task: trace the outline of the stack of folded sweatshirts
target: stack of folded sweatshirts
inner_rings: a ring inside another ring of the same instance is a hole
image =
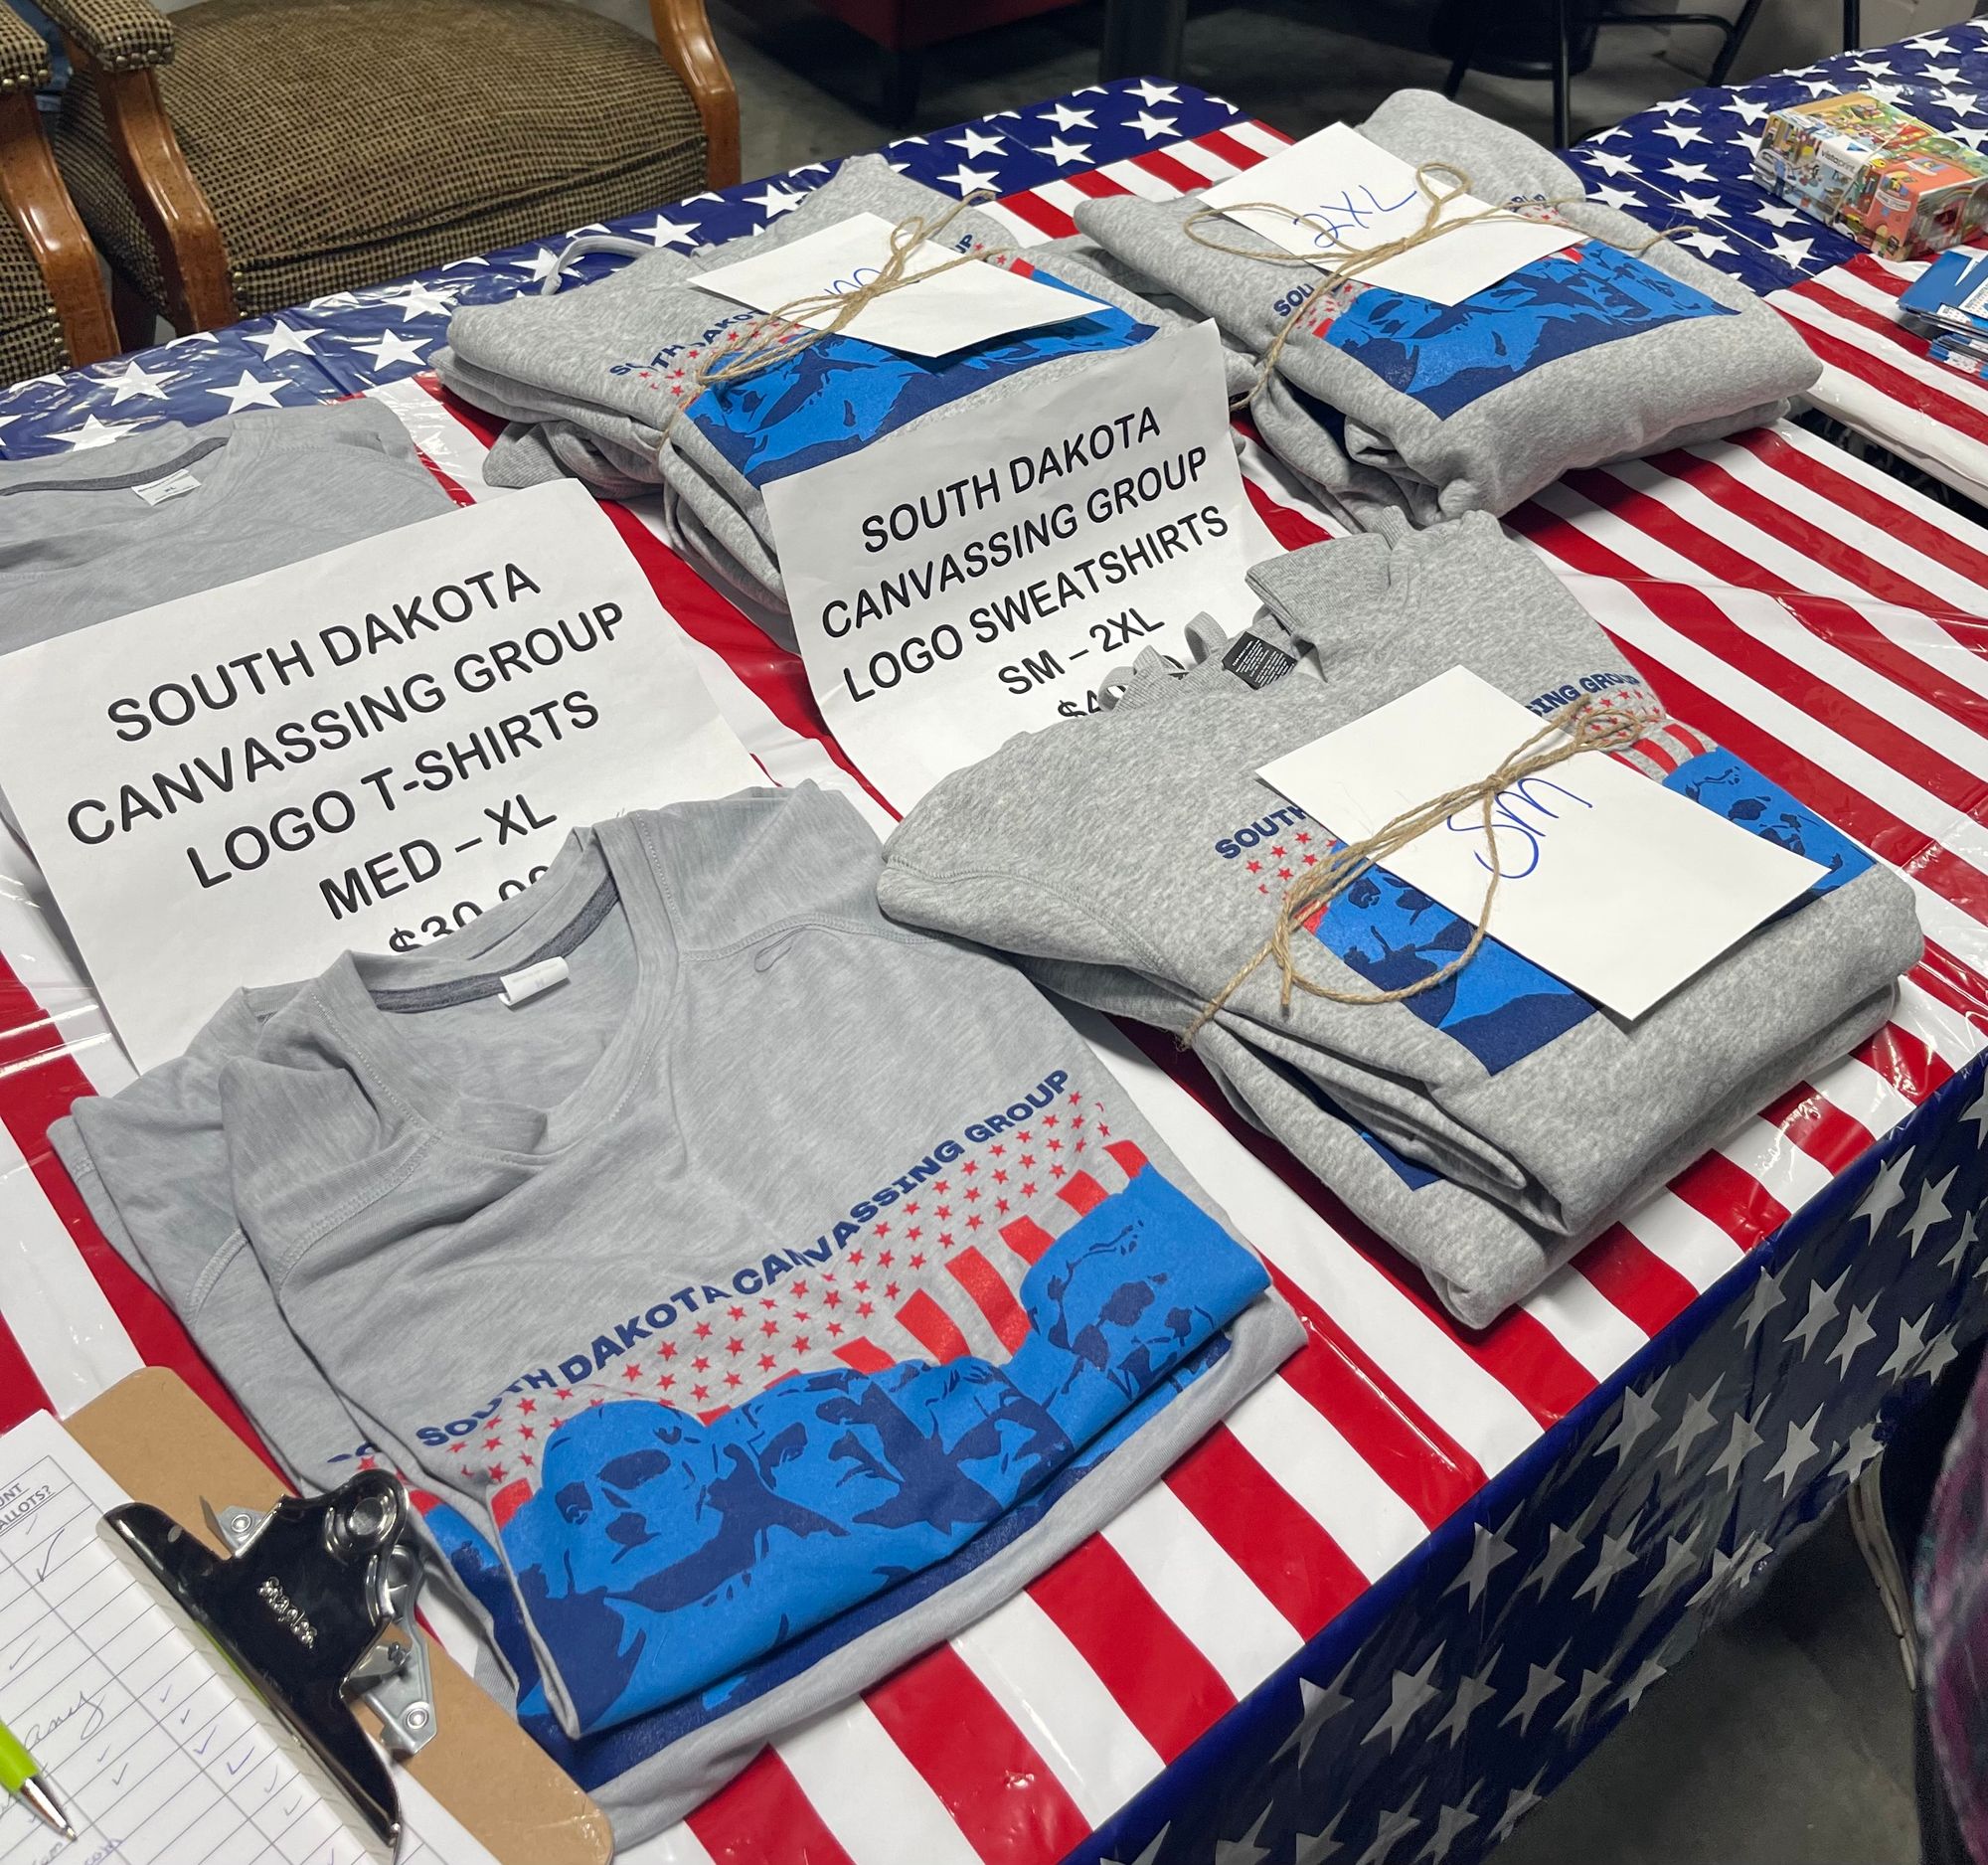
[[[1921,942],[1907,887],[1737,759],[1665,720],[1660,704],[1536,557],[1479,517],[1324,544],[1258,566],[1250,580],[1270,610],[1230,652],[1181,675],[1148,661],[1114,710],[1050,727],[945,779],[909,814],[888,845],[879,898],[891,916],[1010,951],[1050,989],[1181,1033],[1261,945],[1290,880],[1338,844],[1253,774],[1259,767],[1460,664],[1524,704],[1569,687],[1609,693],[1650,725],[1625,763],[1831,869],[1814,891],[1629,1024],[1491,937],[1456,976],[1401,1002],[1342,1004],[1296,992],[1283,1010],[1277,967],[1262,964],[1193,1041],[1228,1093],[1387,1240],[1416,1263],[1463,1321],[1484,1325],[1732,1125],[1880,1027]],[[1374,869],[1299,935],[1298,968],[1327,987],[1357,993],[1396,989],[1432,974],[1464,948],[1470,924],[1393,876]],[[1291,659],[1316,642],[1325,677]]]
[[[757,374],[696,393],[696,370],[764,321],[760,313],[696,285],[699,275],[783,246],[868,211],[896,225],[914,215],[934,224],[959,204],[897,174],[880,156],[855,159],[762,234],[689,254],[658,252],[585,288],[457,309],[434,368],[449,390],[510,424],[485,463],[490,483],[519,486],[570,473],[611,499],[662,490],[670,540],[774,631],[791,634],[777,549],[760,489],[773,480],[825,463],[919,422],[972,415],[971,403],[1032,393],[1095,355],[1134,347],[1175,317],[1056,249],[1034,249],[1018,267],[1099,302],[1081,317],[1005,336],[929,360],[843,335],[825,337]],[[1006,247],[1006,230],[967,208],[946,225],[940,243],[960,251]],[[1247,380],[1249,360],[1232,353],[1233,381]],[[683,418],[671,423],[670,410],[688,396]]]
[[[1618,211],[1586,200],[1573,170],[1522,136],[1428,91],[1405,90],[1388,99],[1360,128],[1369,141],[1411,164],[1436,163],[1459,172],[1476,198],[1554,214],[1587,240],[1523,267],[1453,307],[1356,280],[1298,320],[1275,361],[1287,392],[1258,416],[1265,441],[1354,513],[1392,504],[1421,523],[1478,509],[1501,514],[1572,469],[1698,442],[1777,419],[1820,373],[1815,358],[1779,315],[1744,287]],[[1285,323],[1294,292],[1323,277],[1237,220],[1203,222],[1199,232],[1230,247],[1261,250],[1262,259],[1210,249],[1185,229],[1203,202],[1195,194],[1164,202],[1119,195],[1077,206],[1078,228],[1112,255],[1121,283],[1151,281],[1158,291],[1212,315],[1232,342],[1261,357]]]

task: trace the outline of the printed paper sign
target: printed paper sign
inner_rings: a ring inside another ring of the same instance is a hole
[[[1417,183],[1414,166],[1381,148],[1346,124],[1334,124],[1206,191],[1204,201],[1287,251],[1330,269],[1350,256],[1400,240],[1417,231],[1427,216],[1431,197]],[[1532,262],[1579,242],[1586,236],[1553,223],[1501,216],[1448,234],[1356,273],[1360,281],[1453,306]],[[1445,224],[1485,213],[1493,205],[1466,193],[1447,200],[1439,220]],[[1241,203],[1272,203],[1284,213],[1238,212]],[[1437,186],[1454,185],[1454,177],[1433,169],[1428,179]]]
[[[430,519],[280,569],[23,649],[0,665],[0,781],[120,1036],[141,1070],[175,1056],[235,987],[311,977],[343,949],[406,949],[461,928],[538,877],[570,830],[630,808],[727,793],[764,778],[711,704],[681,636],[593,498],[569,480]]]
[[[1097,306],[1090,300],[990,263],[976,261],[893,291],[869,303],[844,328],[844,334],[904,352],[934,358],[1007,334],[1084,315]],[[893,223],[873,213],[863,213],[793,243],[699,275],[696,285],[767,313],[800,299],[846,295],[874,279],[889,254]],[[912,254],[908,273],[916,277],[956,258],[958,254],[927,240]],[[833,324],[833,311],[796,316],[792,321],[817,331]]]
[[[1097,357],[1028,396],[1009,397],[976,412],[972,424],[930,423],[888,435],[843,458],[766,484],[765,494],[809,683],[831,729],[864,773],[900,809],[908,808],[943,774],[988,755],[1014,734],[1097,708],[1096,682],[1147,647],[1185,658],[1185,625],[1205,610],[1233,632],[1246,626],[1257,605],[1243,579],[1247,567],[1277,549],[1246,503],[1230,430],[1218,335],[1205,323]]]
[[[1500,880],[1489,928],[1496,938],[1610,1010],[1634,1019],[1827,875],[1828,869],[1761,838],[1599,752],[1581,755],[1501,792],[1492,809]],[[1344,840],[1359,840],[1399,814],[1448,790],[1483,779],[1541,728],[1540,718],[1466,669],[1456,668],[1265,767],[1257,774]],[[1492,867],[1478,805],[1386,858],[1384,867],[1474,925]]]

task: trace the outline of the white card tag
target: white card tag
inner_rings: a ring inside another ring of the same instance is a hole
[[[1101,308],[1097,301],[991,263],[963,264],[874,300],[845,327],[846,334],[898,351],[934,358],[1007,334],[1087,315]],[[699,287],[769,313],[802,298],[845,295],[873,279],[888,256],[893,224],[877,214],[863,213],[782,247],[704,273],[694,281]],[[927,240],[914,251],[908,272],[914,278],[958,256],[939,244]],[[806,328],[823,329],[834,321],[832,311],[794,319]]]
[[[1640,1015],[1826,875],[1826,868],[1763,839],[1599,752],[1580,755],[1502,793],[1492,811],[1502,877],[1489,925],[1493,936],[1607,1008],[1631,1019]],[[1542,727],[1540,718],[1466,669],[1454,668],[1374,712],[1262,767],[1258,775],[1345,841],[1359,840],[1408,808],[1486,776]],[[1381,864],[1472,924],[1480,911],[1490,874],[1480,809],[1471,805]]]
[[[530,1001],[569,979],[569,965],[564,957],[554,956],[501,976],[499,980],[501,1001],[506,1005],[515,1008]]]
[[[134,486],[132,490],[147,506],[156,506],[171,499],[200,490],[200,482],[184,467],[158,479]]]
[[[1334,124],[1206,191],[1203,201],[1290,252],[1331,269],[1355,252],[1367,252],[1405,238],[1422,225],[1430,204],[1412,165],[1382,149],[1346,124]],[[1562,225],[1503,216],[1447,234],[1357,273],[1358,280],[1453,306],[1504,278],[1520,267],[1582,241],[1586,237]],[[1484,213],[1493,205],[1467,193],[1445,202],[1442,224]],[[1240,203],[1273,203],[1288,213],[1237,212]],[[1431,171],[1438,186],[1450,179],[1444,171]]]

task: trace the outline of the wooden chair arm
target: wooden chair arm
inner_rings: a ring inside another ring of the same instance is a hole
[[[80,50],[98,71],[106,73],[149,69],[171,61],[175,41],[169,19],[146,0],[37,0],[37,4],[54,20],[74,49]]]
[[[698,110],[707,139],[707,184],[714,188],[731,185],[741,178],[739,103],[735,83],[714,37],[703,0],[649,0],[655,40],[664,57],[685,84]]]
[[[46,284],[62,327],[65,346],[74,365],[90,364],[114,355],[120,349],[97,255],[58,171],[42,128],[32,88],[0,88],[0,203],[19,226]],[[15,19],[0,6],[0,24]]]

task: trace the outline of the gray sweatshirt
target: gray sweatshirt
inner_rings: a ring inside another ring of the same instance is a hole
[[[1819,363],[1780,316],[1746,289],[1668,241],[1648,247],[1649,229],[1600,203],[1581,201],[1581,182],[1564,163],[1523,136],[1428,91],[1401,90],[1361,125],[1369,140],[1411,163],[1438,160],[1466,173],[1471,192],[1486,200],[1574,201],[1555,211],[1587,242],[1527,266],[1455,307],[1357,282],[1301,319],[1281,351],[1277,368],[1295,387],[1344,418],[1343,436],[1321,424],[1310,451],[1320,463],[1312,475],[1333,492],[1350,472],[1331,455],[1389,474],[1418,522],[1477,509],[1503,513],[1572,469],[1699,441],[1775,420],[1818,377]],[[1189,237],[1183,223],[1203,205],[1198,195],[1158,202],[1123,196],[1084,202],[1075,212],[1083,233],[1178,297],[1208,312],[1242,347],[1262,355],[1285,320],[1294,295],[1321,275],[1238,222],[1217,222],[1224,245],[1261,250],[1262,260],[1212,250]]]
[[[1377,535],[1316,546],[1258,567],[1251,580],[1284,629],[1318,645],[1324,680],[1293,676],[1253,691],[1214,661],[1165,704],[1128,706],[1012,741],[989,761],[945,778],[906,819],[888,845],[881,897],[890,914],[1037,959],[1126,969],[1197,1007],[1222,988],[1265,936],[1282,887],[1331,844],[1326,832],[1252,775],[1256,768],[1455,665],[1467,666],[1522,703],[1598,687],[1648,699],[1641,682],[1535,556],[1480,517],[1411,534],[1398,546]],[[1345,1005],[1297,994],[1285,1014],[1274,967],[1263,966],[1231,999],[1220,1022],[1415,1166],[1504,1204],[1543,1233],[1588,1236],[1719,1119],[1737,1118],[1762,1080],[1779,1080],[1828,1033],[1858,1022],[1919,953],[1919,932],[1905,885],[1728,754],[1665,752],[1658,728],[1647,769],[1677,764],[1662,781],[1832,867],[1806,904],[1766,925],[1630,1026],[1494,940],[1450,983],[1397,1003]],[[1392,877],[1376,873],[1331,907],[1298,953],[1308,975],[1347,991],[1395,988],[1439,968],[1468,937],[1465,923]]]

